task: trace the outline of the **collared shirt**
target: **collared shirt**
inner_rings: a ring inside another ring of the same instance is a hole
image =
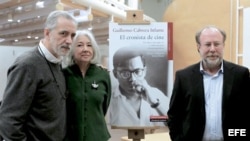
[[[47,60],[53,63],[58,64],[56,63],[61,63],[62,59],[62,57],[58,58],[57,58],[46,48],[42,42],[42,39],[39,43],[39,49],[40,47],[39,51]]]
[[[216,74],[212,75],[208,74],[202,67],[202,63],[200,66],[200,71],[201,71],[203,75],[203,79],[205,96],[205,104],[206,116],[206,120],[205,129],[203,137],[203,141],[223,141],[222,122],[222,96],[223,90],[222,92],[223,84],[223,65],[222,63],[221,67]]]
[[[113,92],[112,94],[110,106],[110,125],[121,126],[164,126],[164,122],[151,122],[150,120],[150,116],[159,116],[159,114],[156,109],[151,107],[151,106],[147,101],[142,98],[141,100],[140,111],[140,117],[138,117],[136,112],[129,102],[127,98],[123,95],[121,93],[119,89],[119,87],[116,87]],[[155,88],[151,87],[151,91],[163,102],[163,104],[168,101],[167,100],[162,92]],[[165,105],[166,105],[167,108],[167,102]]]

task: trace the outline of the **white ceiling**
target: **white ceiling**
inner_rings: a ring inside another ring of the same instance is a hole
[[[55,9],[55,1],[51,0],[47,0],[44,4],[45,4],[46,8],[36,8],[36,1],[34,0],[2,0],[0,3],[0,32],[0,38],[5,41],[2,41],[0,44],[5,45],[31,45],[37,42],[42,36],[43,30],[43,23],[45,19],[49,12]],[[13,17],[13,21],[12,22],[6,21],[8,20],[8,16],[10,13]],[[22,10],[17,10],[18,6],[24,7],[23,8]],[[33,37],[29,39],[28,40],[27,36],[29,34]],[[39,37],[39,39],[34,39],[34,37]],[[20,40],[16,43],[15,40]],[[40,18],[37,17],[40,16]]]
[[[15,46],[33,46],[37,44],[43,36],[43,25],[48,14],[52,11],[57,9],[69,11],[79,20],[79,28],[85,28],[92,27],[92,30],[97,40],[98,44],[103,45],[108,45],[108,30],[109,22],[112,21],[118,22],[124,20],[126,16],[125,10],[131,10],[131,7],[129,7],[122,2],[118,0],[0,0],[0,45]],[[44,2],[44,9],[36,6],[37,1]],[[13,21],[11,22],[7,21],[9,14],[13,15]],[[27,34],[31,36],[31,38],[27,38]],[[23,8],[20,10],[16,9],[19,7]],[[148,17],[144,15],[149,20],[153,20]]]

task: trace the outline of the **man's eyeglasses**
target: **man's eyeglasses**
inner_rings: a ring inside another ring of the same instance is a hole
[[[118,73],[123,79],[127,79],[131,77],[133,73],[136,77],[141,77],[143,75],[144,69],[136,69],[134,70],[125,70],[117,71]]]

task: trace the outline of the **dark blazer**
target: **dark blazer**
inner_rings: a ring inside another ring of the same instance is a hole
[[[63,141],[66,133],[66,104],[65,95],[66,89],[64,76],[60,68],[59,64],[49,62],[47,63],[39,51],[37,46],[18,57],[8,70],[8,78],[6,87],[0,108],[0,135],[7,141]],[[53,72],[55,79],[53,77],[52,72]]]
[[[175,80],[169,108],[168,115],[169,119],[168,124],[172,141],[201,141],[202,139],[205,127],[205,100],[204,95],[203,76],[200,70],[200,63],[197,63],[182,70],[177,71],[175,75]],[[246,68],[223,60],[223,67],[224,71],[223,82],[222,119],[223,133],[224,137],[224,141],[233,140],[238,141],[249,140],[250,133],[249,132],[249,102],[250,87],[249,80],[249,70]],[[247,129],[247,136],[243,137],[236,137],[228,136],[228,129]]]

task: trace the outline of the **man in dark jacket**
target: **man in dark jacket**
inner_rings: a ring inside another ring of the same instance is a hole
[[[44,39],[42,39],[37,47],[17,58],[13,65],[8,70],[8,79],[6,88],[4,92],[2,103],[0,110],[0,134],[4,140],[9,141],[63,141],[66,133],[66,92],[65,79],[60,67],[61,57],[67,54],[68,52],[77,28],[77,23],[73,17],[66,11],[54,11],[49,15],[45,24],[44,35]]]
[[[249,103],[249,90],[250,86],[249,81],[249,70],[245,67],[235,64],[223,60],[223,54],[226,37],[225,32],[218,28],[213,26],[209,26],[204,28],[196,34],[197,49],[201,57],[201,61],[182,70],[176,71],[174,86],[170,102],[170,105],[168,113],[169,119],[168,124],[172,141],[227,141],[231,140],[240,141],[249,141],[250,134],[249,127],[249,123],[250,123],[248,111]],[[241,137],[239,133],[237,136],[232,136],[228,133],[232,129],[240,129],[247,132]]]

